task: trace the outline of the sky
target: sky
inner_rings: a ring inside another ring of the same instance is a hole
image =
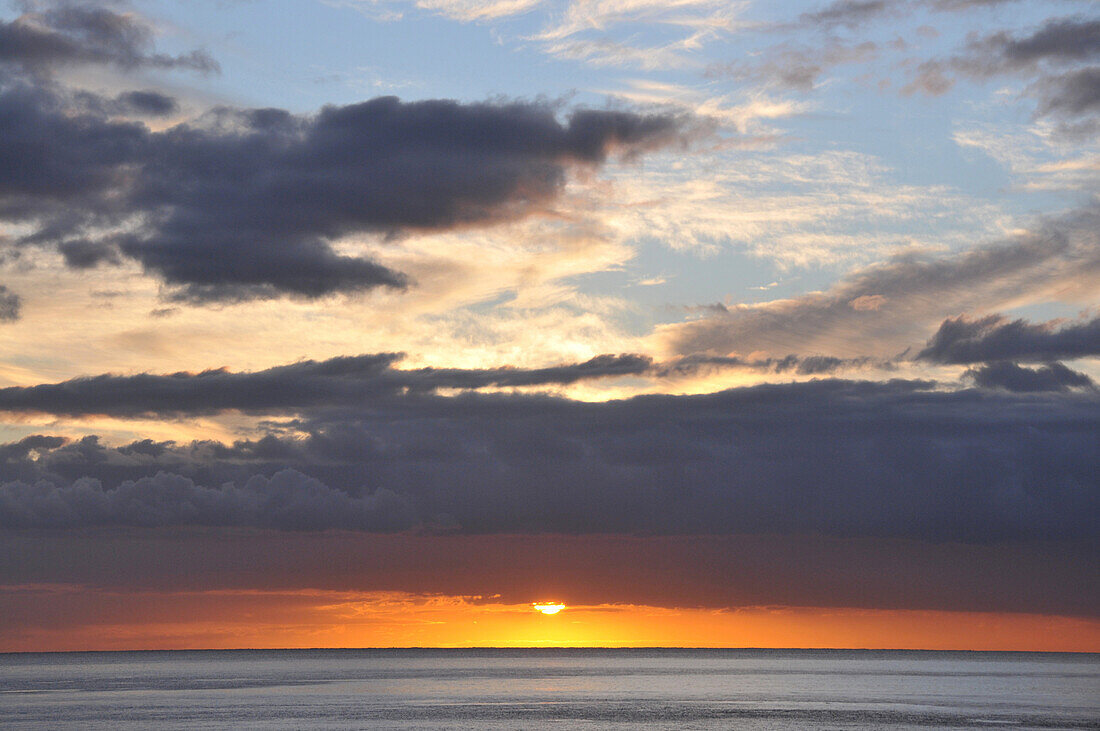
[[[25,0],[0,10],[0,651],[230,647],[548,646],[876,647],[1100,651],[1100,13],[1085,0],[847,0],[796,2],[705,0]],[[534,611],[539,601],[565,604],[554,616]]]

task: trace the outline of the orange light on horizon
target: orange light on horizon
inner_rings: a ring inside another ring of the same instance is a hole
[[[803,607],[675,608],[623,604],[573,605],[544,601],[509,605],[479,597],[312,590],[269,591],[121,592],[82,589],[62,593],[57,587],[25,587],[8,599],[49,600],[58,612],[83,620],[74,624],[0,623],[0,651],[274,648],[450,647],[706,647],[918,649],[1100,652],[1100,620],[1092,618],[1010,613]],[[26,610],[10,616],[35,616]]]

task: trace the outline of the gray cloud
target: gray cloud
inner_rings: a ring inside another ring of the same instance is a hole
[[[5,285],[0,285],[0,322],[10,322],[19,319],[22,301],[19,295],[11,291]]]
[[[1094,544],[1044,543],[979,545],[821,536],[488,535],[330,531],[321,533],[179,527],[150,529],[0,530],[0,575],[6,577],[7,590],[0,586],[0,633],[15,637],[22,629],[50,623],[69,627],[76,617],[91,623],[116,621],[119,601],[126,601],[138,613],[194,591],[213,597],[239,591],[296,592],[302,588],[341,591],[406,591],[418,594],[492,597],[501,604],[522,603],[547,595],[575,605],[617,604],[677,607],[807,606],[1026,612],[1095,617],[1100,611],[1100,558]],[[126,590],[154,590],[152,606]],[[105,592],[97,614],[92,608],[97,587]],[[239,603],[228,612],[242,612]]]
[[[330,242],[353,233],[429,230],[488,224],[541,210],[560,192],[570,166],[600,164],[611,154],[630,156],[683,139],[685,118],[580,109],[559,122],[553,109],[540,103],[464,104],[439,99],[405,104],[390,96],[343,107],[327,107],[315,116],[296,116],[282,110],[218,110],[199,121],[155,133],[141,125],[109,119],[84,104],[84,114],[74,114],[64,98],[47,87],[16,85],[0,95],[0,218],[35,222],[38,228],[19,243],[60,246],[71,266],[87,267],[125,255],[175,287],[175,298],[192,301],[245,299],[290,294],[306,297],[406,285],[406,277],[366,259],[338,254]],[[94,234],[113,225],[126,232]]]
[[[1100,66],[1090,66],[1061,74],[1043,78],[1030,87],[1028,92],[1039,99],[1037,116],[1051,116],[1061,120],[1060,132],[1070,136],[1084,136],[1093,134],[1100,129]]]
[[[260,440],[167,444],[143,441],[115,449],[92,437],[72,440],[52,450],[42,445],[32,459],[14,455],[0,466],[0,481],[34,486],[42,482],[75,496],[93,488],[105,491],[168,471],[200,485],[246,484],[253,476],[292,468],[356,499],[390,489],[409,507],[415,524],[451,526],[466,533],[522,532],[708,534],[775,533],[905,537],[931,541],[1092,540],[1100,527],[1100,448],[1100,411],[1095,390],[1018,394],[1002,390],[940,391],[927,382],[897,381],[878,383],[825,380],[745,388],[701,396],[643,396],[621,401],[586,403],[535,395],[473,394],[454,397],[408,394],[385,403],[310,410],[297,420],[272,425],[273,433]],[[20,486],[9,494],[30,495]],[[80,479],[100,480],[99,488]]]
[[[1100,71],[1095,67],[1076,67],[1080,64],[1100,58],[1100,19],[1070,18],[1050,19],[1029,35],[1020,36],[1004,31],[970,38],[962,52],[950,58],[929,60],[919,65],[916,74],[904,90],[910,93],[918,91],[930,95],[944,94],[953,87],[957,76],[982,80],[999,75],[1010,74],[1038,79],[1028,87],[1028,94],[1038,99],[1036,117],[1077,118],[1094,113],[1100,101]],[[1092,132],[1096,127],[1095,119],[1073,125],[1065,124],[1061,131],[1068,134]]]
[[[76,64],[109,64],[128,69],[142,68],[184,68],[206,73],[219,71],[218,63],[203,51],[198,50],[179,56],[170,56],[153,52],[153,29],[133,13],[122,14],[93,3],[57,3],[40,11],[31,9],[12,21],[0,21],[0,64],[15,65],[34,73],[44,73],[57,66]]]
[[[1096,385],[1087,375],[1074,371],[1059,363],[1051,363],[1038,368],[1027,368],[1005,361],[998,361],[968,371],[963,375],[974,380],[975,384],[983,388],[997,388],[1015,392],[1024,392],[1064,391],[1074,388],[1092,388]]]
[[[66,444],[68,440],[64,437],[41,435],[32,435],[15,442],[0,446],[0,461],[6,461],[16,459],[26,459],[31,453],[41,451],[46,452],[56,449]]]
[[[694,375],[707,372],[715,372],[727,369],[778,373],[795,373],[799,375],[817,375],[834,373],[839,370],[872,367],[884,370],[893,370],[897,367],[892,361],[872,359],[868,357],[844,358],[817,355],[801,356],[792,354],[779,358],[744,358],[736,356],[713,356],[694,354],[665,363],[654,364],[648,374],[660,377],[670,377]]]
[[[1100,318],[1079,322],[1065,323],[1061,321],[1042,323],[1032,323],[1022,319],[1011,321],[1001,315],[992,315],[972,320],[964,316],[946,319],[916,358],[942,363],[961,364],[1000,360],[1049,361],[1100,355]]]
[[[853,46],[834,41],[821,48],[810,48],[782,45],[771,48],[764,55],[763,60],[751,62],[737,61],[708,68],[707,75],[713,77],[719,76],[730,77],[740,80],[762,80],[774,85],[804,91],[812,90],[822,75],[835,66],[866,61],[875,58],[879,47],[873,42],[867,41]]]
[[[1031,68],[1040,63],[1059,64],[1088,60],[1100,56],[1100,19],[1063,18],[1049,20],[1031,35],[1019,37],[1003,31],[970,41],[967,46],[972,55],[970,62],[975,73],[993,73],[1007,69]]]
[[[74,379],[62,383],[0,389],[0,411],[26,411],[61,414],[106,414],[114,416],[200,414],[234,409],[253,412],[282,412],[342,405],[365,404],[407,393],[429,393],[439,389],[469,389],[571,384],[580,380],[645,374],[653,364],[649,358],[637,355],[601,355],[582,363],[537,369],[434,369],[399,370],[391,367],[402,357],[398,354],[382,354],[340,357],[325,361],[307,361],[251,373],[234,373],[221,369],[192,374],[118,376],[108,375]]]
[[[164,116],[178,111],[178,104],[174,98],[154,91],[144,90],[124,92],[116,98],[116,103],[123,109],[132,113],[150,116]]]
[[[430,368],[398,369],[393,366],[403,357],[399,354],[385,353],[359,356],[343,356],[324,361],[306,361],[255,372],[231,372],[225,369],[164,375],[144,374],[129,376],[104,375],[76,378],[61,383],[0,389],[0,411],[46,413],[64,415],[158,416],[167,417],[238,410],[253,413],[289,413],[354,404],[384,403],[404,394],[431,394],[443,389],[467,390],[565,385],[585,380],[631,376],[665,378],[679,378],[730,369],[784,374],[821,375],[844,369],[876,368],[893,371],[895,363],[867,358],[787,355],[781,358],[743,358],[693,355],[661,364],[639,354],[600,355],[582,363],[531,369],[505,367],[481,369]]]
[[[71,106],[70,113],[74,111],[102,116],[161,117],[178,112],[180,108],[178,102],[174,97],[152,90],[135,90],[123,92],[112,99],[88,92],[77,91],[72,93],[70,102]]]
[[[107,525],[157,527],[181,525],[262,527],[289,530],[319,530],[337,528],[357,530],[400,530],[411,526],[410,511],[404,500],[388,489],[354,497],[293,470],[283,470],[269,477],[255,475],[239,487],[229,484],[214,488],[197,485],[188,478],[163,472],[106,489],[95,479],[82,479],[61,488],[44,482],[33,485],[16,482],[0,485],[0,526],[8,528],[50,528]]]
[[[872,20],[883,15],[894,8],[895,4],[886,0],[837,0],[818,11],[801,14],[799,18],[800,25],[826,29],[842,26],[850,30],[854,30]]]

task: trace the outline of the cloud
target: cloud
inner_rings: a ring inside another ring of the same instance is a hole
[[[1100,66],[1090,66],[1061,74],[1042,78],[1029,87],[1029,92],[1039,99],[1037,116],[1051,116],[1063,120],[1062,131],[1068,134],[1084,136],[1095,132],[1100,126],[1097,116],[1100,111]]]
[[[64,445],[68,441],[65,437],[41,435],[32,435],[15,442],[0,446],[0,462],[15,459],[25,459],[32,453],[40,450],[44,452],[56,449]]]
[[[20,483],[8,489],[8,514],[40,513],[39,505],[55,488],[74,500],[165,472],[184,476],[198,485],[246,484],[252,477],[292,469],[356,498],[389,489],[411,508],[411,522],[476,533],[808,534],[895,537],[929,541],[1092,540],[1100,526],[1100,497],[1095,483],[1100,457],[1093,447],[1100,419],[1095,390],[1020,394],[999,390],[938,391],[931,383],[896,380],[882,383],[824,380],[752,387],[699,396],[642,396],[619,401],[587,403],[533,394],[469,394],[453,397],[409,394],[386,402],[311,409],[295,420],[280,422],[264,439],[167,445],[142,442],[119,449],[88,437],[0,464],[0,482]],[[346,525],[334,516],[330,528]]]
[[[778,373],[796,373],[800,375],[818,375],[834,373],[842,369],[858,369],[868,367],[876,367],[886,370],[895,369],[894,364],[888,361],[879,361],[866,357],[844,359],[828,356],[799,356],[792,354],[779,358],[744,358],[736,356],[709,356],[695,354],[665,363],[654,364],[649,374],[659,377],[679,377],[703,374],[728,369]]]
[[[1100,19],[1063,18],[1049,20],[1031,35],[1020,38],[1004,31],[969,41],[968,48],[972,55],[969,62],[974,73],[992,73],[1030,68],[1042,63],[1060,64],[1100,57]]]
[[[1035,113],[1037,118],[1049,116],[1065,120],[1083,117],[1096,111],[1100,97],[1100,68],[1080,64],[1100,58],[1100,19],[1070,17],[1049,19],[1031,34],[1022,36],[1003,31],[981,36],[971,36],[962,52],[947,59],[932,59],[919,65],[915,77],[903,90],[908,93],[919,92],[934,96],[945,93],[953,87],[956,75],[979,80],[1009,74],[1035,79],[1026,92],[1039,100]],[[1096,129],[1097,121],[1088,119],[1074,124],[1064,124],[1059,132],[1069,135],[1089,134]]]
[[[131,13],[121,14],[94,3],[53,3],[42,11],[30,10],[10,22],[0,21],[0,64],[15,65],[34,73],[44,73],[58,66],[78,64],[109,64],[129,70],[140,68],[182,68],[207,73],[219,71],[218,63],[201,49],[177,56],[155,53],[152,48],[153,29],[141,18]]]
[[[814,12],[803,13],[799,18],[801,25],[816,28],[831,29],[841,25],[849,30],[854,30],[894,9],[894,4],[885,0],[837,0],[822,9]]]
[[[154,609],[126,590],[158,590],[155,606],[163,607],[186,592],[200,592],[209,597],[279,591],[331,603],[332,597],[321,592],[351,592],[357,604],[365,591],[408,591],[417,593],[490,597],[502,603],[524,603],[548,594],[571,604],[628,604],[671,607],[828,607],[947,608],[963,611],[1011,611],[1095,617],[1100,606],[1100,590],[1094,581],[1100,566],[1094,544],[1022,544],[970,545],[883,539],[839,539],[822,536],[484,535],[331,531],[322,533],[169,527],[156,529],[0,530],[0,574],[7,578],[0,590],[0,635],[13,636],[28,624],[41,627],[45,614],[70,627],[73,617],[90,617],[85,599],[102,591],[109,603],[98,616],[115,617],[123,596],[143,619]],[[17,611],[13,594],[39,599]],[[239,604],[229,614],[240,616]]]
[[[1007,31],[1000,31],[983,36],[971,35],[961,53],[946,59],[934,59],[920,65],[916,85],[928,84],[921,80],[922,76],[930,78],[941,77],[949,70],[971,78],[983,79],[1002,74],[1033,74],[1039,70],[1066,66],[1100,57],[1100,20],[1072,17],[1049,19],[1031,34],[1021,37]],[[933,94],[933,88],[920,89]],[[951,81],[944,78],[949,88]]]
[[[551,107],[539,103],[463,104],[443,99],[404,103],[392,96],[341,107],[326,107],[315,116],[296,116],[278,109],[220,109],[195,122],[153,133],[142,125],[109,119],[98,113],[73,114],[60,96],[42,87],[17,86],[0,95],[0,164],[0,218],[33,222],[38,227],[20,243],[59,246],[72,266],[86,267],[124,255],[171,285],[174,299],[192,301],[252,299],[289,294],[308,298],[380,287],[404,288],[407,277],[366,258],[338,253],[333,242],[350,235],[451,229],[515,219],[546,208],[561,192],[569,168],[600,165],[609,155],[633,156],[685,139],[687,120],[682,116],[576,109],[560,122]]]
[[[983,388],[999,388],[1014,392],[1025,392],[1064,391],[1073,388],[1094,388],[1095,384],[1087,375],[1074,371],[1059,363],[1052,363],[1035,369],[1027,368],[1005,361],[999,361],[968,370],[964,375],[974,380],[976,385]]]
[[[964,11],[979,8],[989,7],[1016,2],[1019,0],[931,0],[931,5],[935,10],[952,11]]]
[[[392,367],[401,357],[398,353],[339,357],[324,361],[307,361],[251,373],[233,373],[223,369],[191,374],[117,376],[109,375],[75,379],[61,383],[0,389],[0,411],[25,411],[74,415],[95,414],[119,416],[199,414],[235,410],[266,413],[355,404],[362,405],[407,393],[429,393],[442,389],[505,388],[570,384],[581,380],[646,374],[652,363],[649,358],[637,355],[601,355],[582,363],[535,369],[478,369],[428,368],[401,371]]]
[[[989,310],[1042,298],[1053,287],[1062,287],[1064,296],[1079,290],[1087,298],[1100,282],[1100,246],[1096,231],[1096,211],[1091,206],[1042,223],[1033,230],[1001,243],[978,247],[954,256],[936,257],[905,255],[856,271],[827,290],[794,298],[750,305],[715,306],[702,319],[660,327],[655,335],[660,346],[678,354],[706,353],[722,355],[760,351],[774,355],[806,352],[843,357],[867,356],[891,357],[923,338],[931,327],[954,313],[976,309]]]
[[[417,0],[416,5],[421,8],[434,11],[451,18],[466,22],[492,20],[511,16],[528,12],[540,4],[543,0]]]
[[[999,360],[1050,361],[1100,355],[1100,318],[1079,322],[1062,322],[1032,323],[1022,319],[1011,321],[1000,315],[990,315],[982,318],[972,319],[962,316],[945,320],[917,358],[941,363],[962,364]]]
[[[813,90],[822,75],[832,68],[844,64],[864,62],[875,58],[879,50],[878,45],[870,40],[853,45],[847,45],[835,40],[820,48],[810,48],[782,45],[768,49],[762,61],[750,62],[739,61],[708,68],[708,76],[730,76],[739,80],[763,80],[772,85],[804,91]]]
[[[542,44],[543,50],[551,55],[573,60],[581,60],[597,66],[632,66],[652,70],[689,66],[696,63],[693,58],[698,50],[734,27],[733,17],[740,4],[716,0],[635,0],[626,3],[615,0],[570,0],[562,13],[531,39]],[[649,36],[655,32],[670,39],[661,44],[639,43],[639,37]]]
[[[0,285],[0,322],[11,322],[19,319],[22,302],[21,297],[17,294],[10,291],[5,285]]]
[[[239,487],[229,484],[214,488],[199,486],[186,477],[159,472],[154,476],[126,482],[106,490],[97,481],[85,479],[60,488],[46,482],[30,485],[16,482],[0,485],[0,526],[7,528],[51,528],[105,525],[156,527],[181,525],[265,527],[286,530],[319,530],[335,528],[358,530],[400,530],[411,526],[409,507],[394,492],[383,490],[354,498],[293,470],[283,470],[268,478],[257,474]]]
[[[231,372],[224,368],[195,373],[111,375],[78,378],[55,384],[0,388],[0,412],[39,413],[74,416],[101,415],[124,418],[154,416],[163,418],[218,413],[234,410],[255,414],[301,413],[318,409],[391,403],[402,396],[440,393],[444,391],[565,386],[591,380],[628,377],[683,378],[730,369],[804,375],[824,375],[844,369],[875,367],[891,370],[897,367],[892,363],[864,357],[847,359],[825,356],[786,356],[779,358],[753,358],[690,356],[657,364],[650,357],[636,354],[599,355],[584,362],[540,368],[505,367],[477,369],[442,368],[394,369],[402,354],[385,353],[359,356],[343,356],[324,361],[305,361],[254,372]]]

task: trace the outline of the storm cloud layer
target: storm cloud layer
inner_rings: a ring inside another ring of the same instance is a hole
[[[313,116],[297,116],[280,109],[217,109],[197,121],[154,133],[142,124],[106,117],[112,106],[137,104],[146,113],[171,108],[171,98],[125,95],[112,102],[90,103],[86,93],[77,107],[54,87],[18,82],[0,92],[0,218],[29,223],[35,228],[16,245],[56,245],[72,267],[84,268],[128,256],[172,286],[175,298],[192,301],[262,298],[286,294],[308,297],[407,285],[407,277],[363,257],[339,253],[332,242],[357,234],[444,229],[493,223],[543,210],[560,193],[570,167],[599,165],[611,154],[634,155],[683,139],[685,119],[668,115],[641,115],[620,111],[574,110],[561,122],[550,105],[523,102],[464,104],[443,99],[404,103],[391,96],[324,110]]]
[[[413,524],[403,501],[391,491],[381,490],[371,495],[352,497],[346,492],[334,489],[293,470],[283,470],[268,478],[258,474],[239,486],[228,484],[213,488],[200,486],[188,478],[162,472],[106,489],[95,479],[83,479],[61,489],[45,482],[32,485],[17,482],[0,485],[0,525],[7,527],[70,527],[86,525],[123,525],[149,527],[184,525],[245,526],[298,530],[316,530],[338,528],[357,530],[400,530]]]
[[[880,384],[836,380],[745,388],[702,396],[650,396],[593,404],[535,395],[408,396],[372,409],[313,409],[261,440],[180,444],[146,441],[114,449],[89,436],[58,446],[45,440],[12,446],[0,472],[9,502],[8,525],[56,526],[46,495],[69,507],[96,490],[152,490],[139,481],[164,472],[187,477],[186,488],[156,500],[167,524],[182,524],[197,499],[218,484],[247,485],[253,477],[293,469],[356,498],[390,490],[409,511],[400,513],[416,524],[466,532],[666,533],[818,533],[842,536],[897,536],[936,541],[1056,540],[1090,541],[1098,534],[1100,510],[1100,410],[1095,392],[1029,394],[976,390],[940,393],[924,382],[894,381]],[[61,512],[84,526],[128,521],[103,496],[96,510]],[[242,513],[229,511],[221,519],[225,525],[242,525]],[[347,526],[335,519],[311,523],[310,528]],[[203,525],[219,524],[209,511]]]

